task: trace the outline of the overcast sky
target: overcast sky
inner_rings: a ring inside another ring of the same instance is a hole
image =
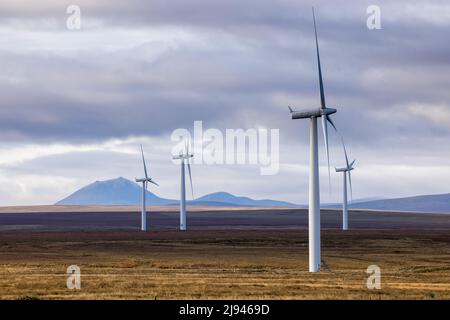
[[[95,0],[0,0],[0,205],[51,204],[90,182],[122,176],[131,179],[142,175],[138,144],[144,145],[151,174],[162,186],[153,192],[163,197],[177,198],[179,190],[179,167],[172,163],[170,134],[177,128],[192,129],[195,120],[202,120],[204,128],[233,129],[267,128],[280,130],[280,172],[275,176],[261,176],[258,165],[193,165],[195,194],[199,196],[214,191],[226,191],[245,196],[307,203],[309,130],[307,121],[291,121],[286,105],[302,108],[319,106],[318,80],[310,5],[315,5],[327,104],[339,110],[333,119],[346,140],[350,157],[357,159],[353,180],[354,198],[389,197],[450,192],[450,3],[446,1],[332,1],[256,0]],[[342,192],[342,176],[332,173],[332,194],[328,193],[326,163],[322,137],[320,137],[321,177],[322,201],[338,201]],[[68,30],[66,9],[73,3],[81,8],[81,30]],[[381,8],[381,30],[368,30],[366,23],[368,6],[373,4]],[[341,166],[344,160],[338,137],[331,134],[331,165]]]

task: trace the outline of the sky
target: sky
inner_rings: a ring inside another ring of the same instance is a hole
[[[197,197],[215,191],[227,191],[238,195],[306,203],[308,195],[309,131],[308,121],[291,120],[286,106],[291,105],[298,109],[320,107],[311,5],[315,6],[327,105],[339,110],[332,118],[345,139],[350,158],[357,160],[353,178],[353,198],[393,197],[450,192],[450,41],[450,3],[446,1],[353,1],[247,0],[128,0],[38,0],[0,1],[0,206],[46,204],[54,203],[91,182],[119,177],[133,179],[143,174],[139,145],[143,144],[151,175],[161,186],[150,190],[162,197],[177,198],[179,193],[180,167],[171,161],[172,133],[177,129],[193,129],[194,121],[202,121],[204,129],[279,129],[279,173],[268,176],[261,175],[260,166],[248,164],[193,165],[194,192]],[[342,192],[342,175],[332,172],[330,193],[323,137],[319,136],[321,196],[323,202],[339,202]],[[339,136],[330,131],[330,157],[332,166],[341,166],[345,163]],[[381,16],[381,30],[367,28],[368,5],[379,5]],[[69,5],[77,5],[81,10],[81,29],[71,30],[67,27]]]

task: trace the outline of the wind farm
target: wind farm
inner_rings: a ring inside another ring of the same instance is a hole
[[[31,1],[25,15],[19,6],[0,5],[8,19],[0,21],[0,121],[0,240],[0,300],[83,299],[202,300],[324,300],[332,299],[417,300],[450,299],[450,194],[448,188],[450,154],[444,146],[449,137],[446,45],[440,39],[447,23],[418,14],[420,28],[400,18],[405,5],[393,4],[371,11],[355,1],[333,9],[320,5],[315,9],[304,3],[263,4],[256,7],[243,3],[181,3],[176,7],[156,0],[153,10],[138,10],[126,4],[106,11],[103,4],[78,8],[62,28],[54,3],[36,11],[42,14],[35,18]],[[381,8],[388,19],[378,21]],[[77,12],[82,15],[78,29]]]

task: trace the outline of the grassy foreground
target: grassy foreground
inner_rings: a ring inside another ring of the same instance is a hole
[[[411,230],[368,230],[343,232],[339,230],[323,230],[323,259],[328,267],[318,275],[308,273],[307,230],[301,230],[235,230],[231,231],[190,231],[183,233],[172,231],[142,233],[138,232],[58,232],[40,233],[8,232],[0,233],[0,299],[7,299],[246,299],[450,299],[450,235],[448,230],[419,231]],[[67,290],[66,285],[66,268],[70,265],[78,265],[81,269],[81,290]],[[382,290],[368,290],[366,284],[368,276],[366,272],[368,266],[375,264],[381,268]]]

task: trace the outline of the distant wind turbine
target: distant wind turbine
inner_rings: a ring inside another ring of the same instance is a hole
[[[135,178],[136,182],[141,182],[142,184],[142,201],[141,222],[141,230],[143,231],[147,231],[147,222],[146,201],[146,195],[147,191],[148,183],[151,183],[157,186],[160,186],[154,181],[148,177],[147,169],[142,145],[141,144],[141,149],[143,165],[144,169],[145,178],[136,179]]]
[[[342,172],[343,174],[343,224],[342,226],[343,230],[348,230],[348,211],[347,188],[347,173],[350,187],[351,199],[353,199],[352,188],[351,171],[355,169],[354,168],[353,166],[356,160],[353,160],[350,164],[349,162],[344,141],[342,138],[342,143],[343,145],[346,163],[346,167],[340,168],[336,168],[336,172]]]
[[[309,272],[319,272],[321,265],[320,208],[319,170],[318,151],[317,118],[321,118],[328,168],[329,183],[331,180],[329,155],[328,136],[328,122],[336,129],[334,124],[329,115],[336,113],[336,109],[326,107],[325,97],[320,59],[316,24],[314,11],[314,7],[312,10],[314,25],[319,81],[321,107],[317,108],[300,111],[294,111],[290,106],[289,109],[293,119],[310,119],[310,163],[309,186],[309,211],[308,215],[309,241]]]
[[[191,169],[189,161],[190,158],[193,158],[194,155],[189,152],[188,142],[186,144],[184,154],[181,150],[179,155],[173,157],[174,160],[181,160],[181,183],[180,206],[180,230],[184,231],[187,227],[186,222],[186,197],[185,176],[185,165],[187,165],[189,175],[192,197],[194,199],[193,187],[192,180]]]

